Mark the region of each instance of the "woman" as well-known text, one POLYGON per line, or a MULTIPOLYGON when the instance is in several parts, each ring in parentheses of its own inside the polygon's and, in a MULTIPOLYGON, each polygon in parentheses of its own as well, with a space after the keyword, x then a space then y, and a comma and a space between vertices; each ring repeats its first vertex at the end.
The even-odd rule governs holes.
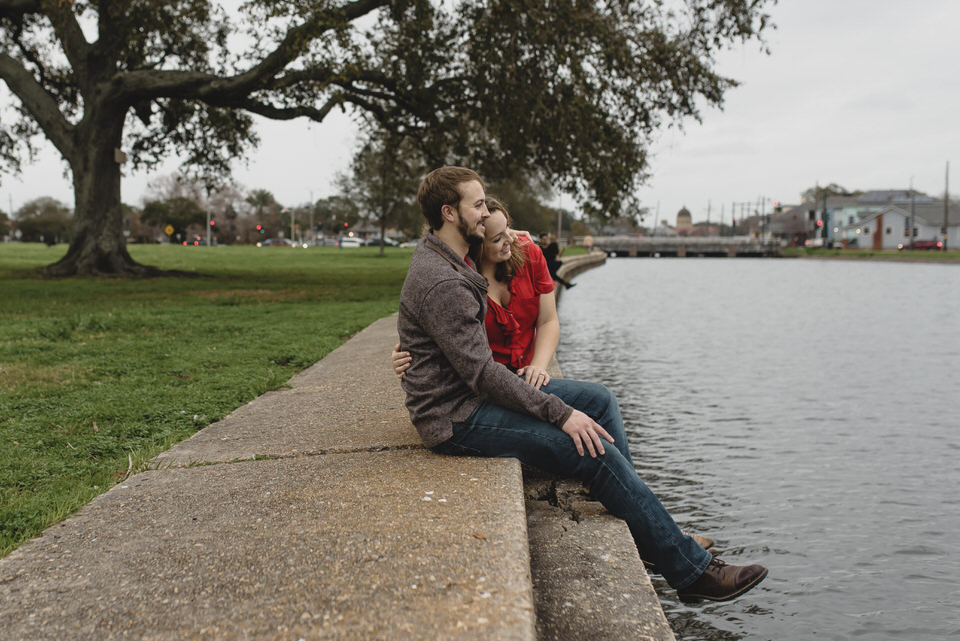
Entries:
MULTIPOLYGON (((504 364, 538 389, 551 380, 546 370, 555 353, 559 338, 559 323, 554 292, 555 286, 540 248, 525 236, 518 236, 510 227, 512 221, 505 206, 495 199, 487 197, 486 203, 490 216, 485 222, 485 242, 472 248, 469 256, 488 282, 488 307, 485 319, 486 332, 495 361, 504 364)), ((392 354, 395 371, 401 377, 408 367, 411 359, 408 352, 401 352, 399 344, 392 354)))

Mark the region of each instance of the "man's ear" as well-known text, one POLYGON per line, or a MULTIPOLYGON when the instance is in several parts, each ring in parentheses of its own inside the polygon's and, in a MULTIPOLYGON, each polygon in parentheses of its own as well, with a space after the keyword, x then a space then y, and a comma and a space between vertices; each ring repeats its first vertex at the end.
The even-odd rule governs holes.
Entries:
POLYGON ((449 205, 442 205, 441 210, 441 214, 445 221, 450 222, 455 222, 455 212, 453 206, 449 205))

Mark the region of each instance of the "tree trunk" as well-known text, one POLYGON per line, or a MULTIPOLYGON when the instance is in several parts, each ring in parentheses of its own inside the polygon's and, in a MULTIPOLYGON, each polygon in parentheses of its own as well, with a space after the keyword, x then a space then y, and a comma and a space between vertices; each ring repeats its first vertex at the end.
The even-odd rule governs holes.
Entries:
POLYGON ((61 260, 44 268, 45 275, 53 277, 84 276, 144 276, 160 274, 160 270, 137 263, 129 255, 123 233, 121 199, 121 171, 114 152, 120 146, 125 115, 122 110, 114 109, 113 115, 89 120, 78 127, 77 152, 70 161, 74 185, 75 205, 73 238, 67 253, 61 260))
POLYGON ((379 254, 381 257, 385 255, 385 242, 386 216, 381 216, 380 221, 380 249, 379 254))

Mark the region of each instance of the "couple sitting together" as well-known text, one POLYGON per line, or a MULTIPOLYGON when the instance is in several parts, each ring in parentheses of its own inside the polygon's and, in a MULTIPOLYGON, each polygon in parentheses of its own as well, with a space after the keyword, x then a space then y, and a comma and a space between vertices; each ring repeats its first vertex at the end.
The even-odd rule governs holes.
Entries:
POLYGON ((393 362, 402 383, 411 419, 424 444, 439 454, 516 458, 524 463, 561 476, 578 478, 611 514, 626 520, 642 560, 662 574, 683 601, 732 599, 755 587, 768 572, 760 565, 728 566, 707 551, 711 541, 684 533, 634 469, 616 397, 602 384, 552 378, 545 372, 560 339, 553 280, 538 246, 511 232, 509 216, 503 205, 485 195, 483 182, 474 171, 460 167, 443 167, 428 174, 419 187, 418 202, 431 230, 415 249, 401 295, 398 328, 401 345, 394 349, 393 362))

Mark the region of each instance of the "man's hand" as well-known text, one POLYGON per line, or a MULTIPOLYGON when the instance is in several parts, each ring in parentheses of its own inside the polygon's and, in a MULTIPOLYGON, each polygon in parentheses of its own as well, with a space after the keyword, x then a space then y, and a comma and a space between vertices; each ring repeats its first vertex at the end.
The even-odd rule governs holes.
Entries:
POLYGON ((561 429, 572 438, 579 454, 584 456, 584 445, 592 457, 596 458, 598 452, 602 456, 605 452, 601 438, 613 444, 615 440, 597 423, 588 416, 575 408, 572 413, 564 423, 561 429))
POLYGON ((409 352, 401 351, 401 346, 398 342, 395 346, 391 356, 392 365, 398 378, 402 379, 405 371, 409 369, 412 359, 409 352))
POLYGON ((550 382, 551 378, 544 369, 532 365, 518 369, 517 374, 525 379, 527 383, 539 389, 544 385, 550 382))

